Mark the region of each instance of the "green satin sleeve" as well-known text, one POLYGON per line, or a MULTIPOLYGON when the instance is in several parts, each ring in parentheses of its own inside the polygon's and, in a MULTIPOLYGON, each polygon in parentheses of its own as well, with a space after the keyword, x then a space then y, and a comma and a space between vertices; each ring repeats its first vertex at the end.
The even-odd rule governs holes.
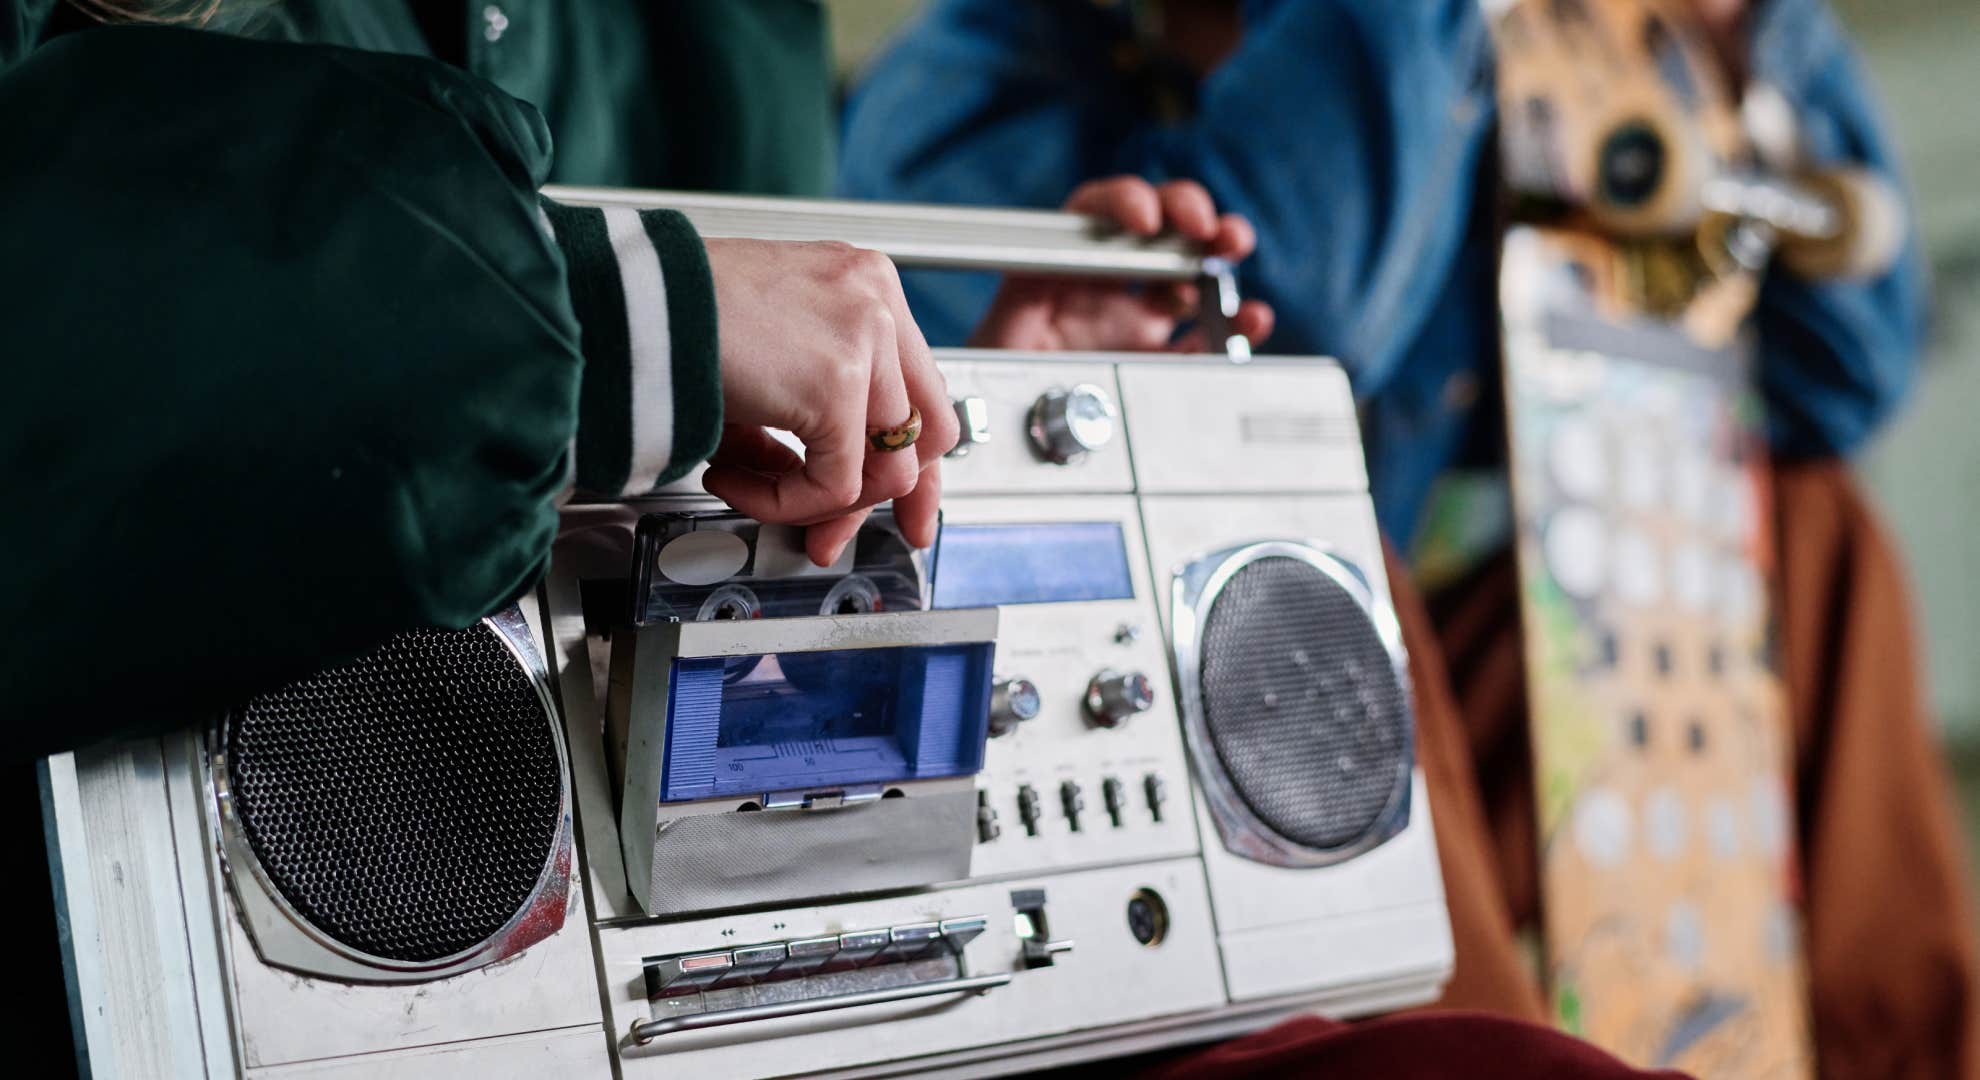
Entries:
POLYGON ((408 625, 464 625, 525 591, 542 572, 556 525, 555 498, 569 485, 583 356, 563 260, 536 201, 552 150, 539 114, 476 78, 423 59, 169 29, 117 27, 64 35, 0 74, 0 518, 0 617, 8 628, 0 679, 25 754, 177 723, 359 652, 408 625))

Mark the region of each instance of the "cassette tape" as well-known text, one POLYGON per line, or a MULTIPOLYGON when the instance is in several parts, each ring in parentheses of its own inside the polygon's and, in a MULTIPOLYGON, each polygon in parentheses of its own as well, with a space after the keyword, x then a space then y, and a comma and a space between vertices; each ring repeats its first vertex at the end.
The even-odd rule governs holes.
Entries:
POLYGON ((643 516, 636 527, 633 578, 634 625, 672 621, 688 622, 926 610, 933 582, 924 555, 904 539, 888 509, 875 510, 833 567, 816 567, 805 553, 802 528, 763 524, 734 512, 714 511, 657 513, 643 516))
POLYGON ((764 525, 734 513, 672 512, 646 515, 635 528, 633 625, 613 635, 607 721, 630 888, 652 914, 954 880, 967 876, 975 815, 973 776, 982 768, 987 738, 998 611, 994 607, 930 610, 931 581, 922 555, 904 540, 890 514, 873 514, 834 567, 816 568, 805 555, 799 530, 764 525))

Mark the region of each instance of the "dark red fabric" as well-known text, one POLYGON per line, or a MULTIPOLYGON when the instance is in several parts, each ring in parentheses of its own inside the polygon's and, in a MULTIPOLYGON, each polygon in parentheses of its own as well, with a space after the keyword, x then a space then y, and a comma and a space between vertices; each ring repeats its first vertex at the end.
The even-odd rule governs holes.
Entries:
POLYGON ((1447 1011, 1414 1014, 1352 1024, 1308 1016, 1297 1018, 1249 1037, 1234 1040, 1143 1074, 1149 1080, 1193 1080, 1210 1075, 1223 1080, 1288 1077, 1377 1078, 1384 1080, 1530 1080, 1541 1078, 1572 1080, 1673 1080, 1683 1073, 1636 1070, 1588 1044, 1547 1027, 1480 1012, 1447 1011))
MULTIPOLYGON (((1484 1010, 1515 1019, 1544 1022, 1549 1019, 1537 980, 1516 947, 1514 909, 1506 903, 1510 894, 1495 832, 1503 823, 1493 804, 1482 801, 1480 779, 1497 777, 1480 771, 1465 728, 1470 709, 1460 711, 1432 622, 1415 590, 1409 587, 1406 565, 1387 551, 1387 570, 1410 667, 1418 736, 1417 755, 1424 773, 1453 933, 1455 967, 1438 1006, 1443 1008, 1484 1010)), ((1523 757, 1524 723, 1522 711, 1519 732, 1523 757)))

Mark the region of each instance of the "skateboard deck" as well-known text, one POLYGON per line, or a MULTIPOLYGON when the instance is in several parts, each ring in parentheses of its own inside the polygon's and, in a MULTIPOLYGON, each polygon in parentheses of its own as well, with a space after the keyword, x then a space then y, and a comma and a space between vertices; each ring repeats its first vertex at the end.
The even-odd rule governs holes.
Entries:
POLYGON ((1713 1077, 1802 1077, 1812 1072, 1792 821, 1791 750, 1772 633, 1773 541, 1750 319, 1759 281, 1732 258, 1681 187, 1740 154, 1737 116, 1677 7, 1646 0, 1518 0, 1486 4, 1498 51, 1502 154, 1514 221, 1502 236, 1500 287, 1510 477, 1540 831, 1543 971, 1558 1024, 1635 1064, 1713 1077), (1644 183, 1643 154, 1661 155, 1661 185, 1644 183))

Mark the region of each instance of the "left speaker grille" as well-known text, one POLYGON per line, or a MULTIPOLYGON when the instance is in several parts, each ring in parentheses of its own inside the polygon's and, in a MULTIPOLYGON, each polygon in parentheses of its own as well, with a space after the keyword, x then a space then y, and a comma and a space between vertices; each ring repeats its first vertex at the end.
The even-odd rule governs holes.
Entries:
POLYGON ((362 659, 256 699, 229 717, 225 737, 235 810, 251 848, 274 886, 304 920, 348 948, 388 960, 422 963, 460 953, 493 938, 529 901, 554 853, 562 811, 562 766, 551 723, 530 675, 488 624, 461 630, 419 630, 402 635, 362 659))
POLYGON ((1266 557, 1240 568, 1217 596, 1205 621, 1201 666, 1202 708, 1214 748, 1231 786, 1261 822, 1282 837, 1308 849, 1333 850, 1360 840, 1374 828, 1407 779, 1411 763, 1410 708, 1392 658, 1360 602, 1326 574, 1298 558, 1266 557))

